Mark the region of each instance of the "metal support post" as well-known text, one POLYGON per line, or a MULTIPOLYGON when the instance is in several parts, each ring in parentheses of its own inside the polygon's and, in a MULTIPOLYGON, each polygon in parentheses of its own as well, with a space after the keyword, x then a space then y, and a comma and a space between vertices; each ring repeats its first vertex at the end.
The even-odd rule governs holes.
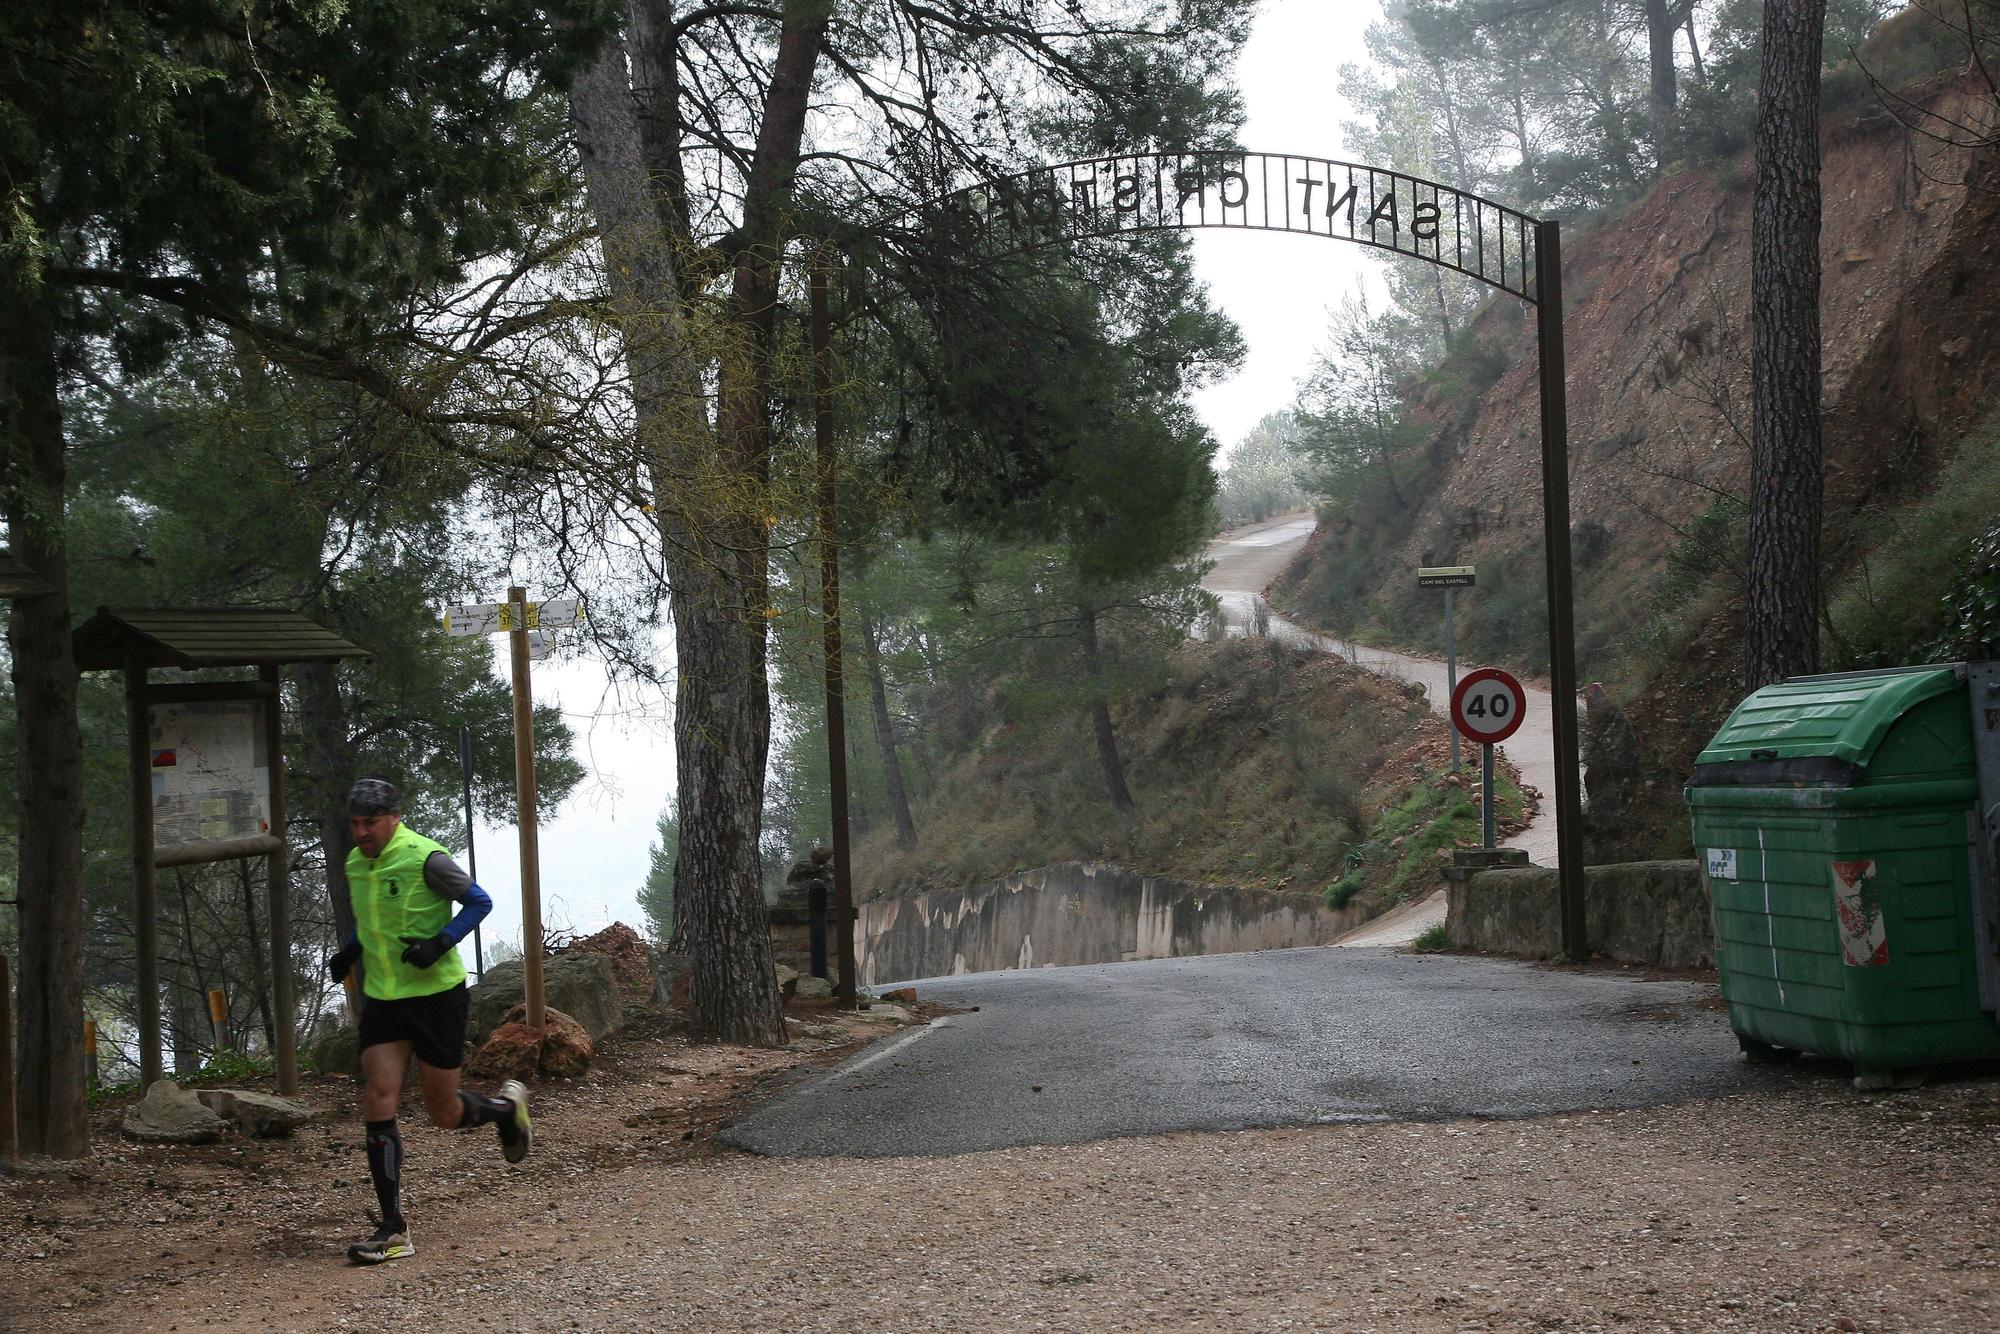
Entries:
MULTIPOLYGON (((1446 629, 1448 684, 1447 700, 1455 693, 1457 684, 1454 623, 1454 589, 1449 586, 1444 588, 1446 629)), ((1450 730, 1451 770, 1455 775, 1461 769, 1460 735, 1454 726, 1450 730)))
POLYGON ((1588 957, 1585 911, 1585 880, 1581 846, 1581 775, 1572 597, 1567 466, 1565 365, 1559 226, 1553 219, 1535 223, 1536 300, 1538 329, 1547 594, 1549 625, 1552 728, 1554 743, 1561 946, 1566 957, 1578 961, 1588 957))

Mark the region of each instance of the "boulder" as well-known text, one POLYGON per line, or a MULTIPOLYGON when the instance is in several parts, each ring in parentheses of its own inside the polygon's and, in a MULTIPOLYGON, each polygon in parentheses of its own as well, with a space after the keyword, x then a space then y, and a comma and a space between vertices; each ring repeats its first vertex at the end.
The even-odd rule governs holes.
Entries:
POLYGON ((794 995, 799 1000, 819 1000, 831 998, 834 991, 833 984, 827 979, 808 975, 797 980, 794 995))
POLYGON ((466 1062, 466 1073, 474 1077, 490 1079, 516 1079, 525 1083, 535 1081, 539 1072, 542 1036, 524 1023, 503 1023, 496 1027, 488 1038, 466 1062))
MULTIPOLYGON (((610 960, 599 954, 569 951, 544 959, 544 994, 547 1007, 576 1019, 594 1042, 617 1030, 623 1024, 623 1006, 617 979, 610 960)), ((509 1010, 524 1003, 524 965, 517 959, 493 966, 472 991, 467 1032, 469 1044, 480 1045, 504 1021, 509 1010)))
POLYGON ((220 1138, 229 1124, 192 1093, 165 1078, 149 1086, 142 1101, 127 1111, 123 1121, 123 1131, 129 1137, 143 1142, 187 1144, 211 1143, 220 1138))
POLYGON ((609 961, 624 1000, 628 1002, 644 1002, 652 993, 651 949, 639 934, 623 923, 614 923, 596 934, 571 944, 564 954, 580 953, 600 955, 609 961))
POLYGON ((555 1078, 578 1078, 587 1073, 595 1054, 593 1044, 581 1026, 566 1016, 552 1010, 548 1015, 548 1025, 544 1034, 540 1057, 541 1071, 545 1076, 555 1078))
POLYGON ((689 954, 657 950, 652 953, 651 964, 654 983, 653 1003, 662 1007, 685 1010, 689 1005, 689 987, 692 960, 689 954))
POLYGON ((776 978, 781 996, 792 995, 800 978, 799 970, 781 963, 776 965, 776 978))
POLYGON ((475 1077, 532 1081, 538 1077, 577 1078, 586 1073, 594 1056, 594 1046, 587 1032, 576 1020, 551 1007, 546 1011, 546 1028, 539 1034, 526 1024, 525 1006, 517 1006, 506 1014, 485 1043, 467 1060, 466 1071, 475 1077))
POLYGON ((203 1105, 228 1122, 239 1133, 250 1137, 265 1138, 286 1136, 313 1117, 315 1109, 298 1100, 250 1090, 211 1089, 198 1091, 195 1095, 203 1105))
POLYGON ((340 1025, 331 1028, 319 1037, 310 1048, 309 1056, 312 1069, 319 1074, 342 1074, 359 1077, 361 1072, 358 1029, 351 1025, 340 1025))
POLYGON ((868 1006, 860 1012, 866 1018, 900 1024, 914 1023, 916 1016, 902 1006, 894 1004, 878 1003, 868 1006))

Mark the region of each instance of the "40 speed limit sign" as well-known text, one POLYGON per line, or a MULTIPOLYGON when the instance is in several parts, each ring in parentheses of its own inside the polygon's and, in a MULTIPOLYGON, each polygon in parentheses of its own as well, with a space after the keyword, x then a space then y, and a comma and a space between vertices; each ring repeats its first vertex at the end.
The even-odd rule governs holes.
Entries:
POLYGON ((1526 707, 1525 691, 1516 678, 1499 668, 1482 668, 1460 679, 1452 695, 1450 712, 1453 725, 1462 735, 1475 742, 1491 745, 1506 740, 1520 727, 1526 707))

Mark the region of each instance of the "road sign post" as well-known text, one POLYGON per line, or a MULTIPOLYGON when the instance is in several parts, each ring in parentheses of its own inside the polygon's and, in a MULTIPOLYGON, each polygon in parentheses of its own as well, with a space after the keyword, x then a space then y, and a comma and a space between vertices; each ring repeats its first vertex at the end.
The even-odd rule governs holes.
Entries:
POLYGON ((1498 668, 1483 668, 1467 675, 1454 689, 1451 698, 1451 719, 1455 731, 1482 745, 1482 822, 1483 848, 1492 849, 1495 845, 1495 793, 1493 747, 1515 734, 1522 722, 1526 707, 1525 691, 1514 676, 1498 668))
MULTIPOLYGON (((1454 594, 1457 587, 1472 587, 1476 582, 1476 566, 1452 566, 1448 567, 1421 567, 1416 571, 1419 588, 1440 588, 1444 589, 1447 656, 1448 694, 1455 693, 1457 685, 1454 621, 1454 594)), ((1461 766, 1459 731, 1454 727, 1450 735, 1452 772, 1457 773, 1461 766)))
MULTIPOLYGON (((534 761, 530 661, 548 657, 553 650, 546 631, 576 624, 581 605, 574 600, 528 603, 524 587, 511 587, 506 603, 469 605, 450 609, 443 619, 448 633, 459 638, 505 632, 510 639, 516 752, 517 801, 523 929, 524 986, 527 1024, 538 1031, 546 1026, 538 844, 538 796, 534 761)), ((462 766, 469 757, 462 751, 462 766)), ((468 798, 468 831, 471 822, 468 798)))

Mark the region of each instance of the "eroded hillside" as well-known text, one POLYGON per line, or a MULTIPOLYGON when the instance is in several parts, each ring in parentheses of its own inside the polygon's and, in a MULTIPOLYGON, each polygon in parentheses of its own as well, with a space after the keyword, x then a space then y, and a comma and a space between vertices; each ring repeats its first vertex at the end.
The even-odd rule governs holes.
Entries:
MULTIPOLYGON (((1696 747, 1739 694, 1743 501, 1749 484, 1752 155, 1683 168, 1619 215, 1565 225, 1569 456, 1580 675, 1629 705, 1654 785, 1670 793, 1696 747)), ((1894 516, 1922 501, 1989 408, 1987 385, 2000 359, 1999 171, 1992 158, 1922 137, 1872 103, 1830 116, 1822 134, 1823 305, 1828 587, 1837 593, 1885 546, 1910 539, 1894 516)), ((1482 312, 1479 336, 1513 358, 1476 398, 1452 398, 1436 384, 1414 388, 1416 410, 1433 425, 1421 502, 1385 541, 1367 535, 1381 516, 1335 514, 1278 590, 1296 615, 1328 621, 1336 582, 1353 589, 1356 552, 1372 562, 1369 604, 1348 623, 1422 648, 1442 648, 1438 609, 1410 585, 1417 564, 1478 564, 1481 586, 1460 600, 1461 642, 1529 671, 1545 668, 1538 396, 1532 322, 1504 295, 1482 312)), ((1946 120, 1990 114, 1990 96, 1973 79, 1940 80, 1909 95, 1946 120)))

